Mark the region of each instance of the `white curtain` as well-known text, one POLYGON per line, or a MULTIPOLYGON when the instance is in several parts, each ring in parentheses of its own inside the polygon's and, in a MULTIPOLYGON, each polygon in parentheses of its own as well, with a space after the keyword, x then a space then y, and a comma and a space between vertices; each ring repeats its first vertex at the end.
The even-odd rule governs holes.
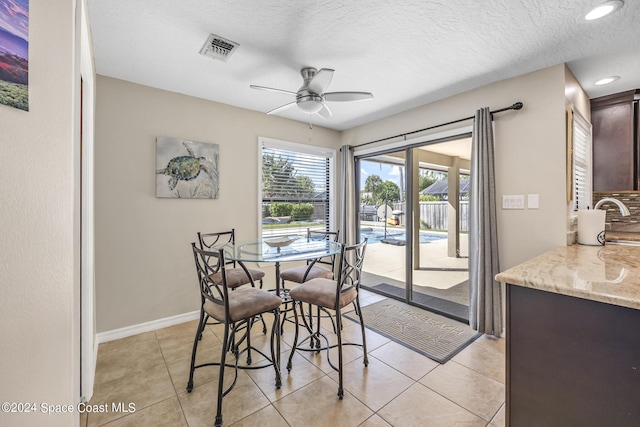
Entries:
POLYGON ((499 272, 495 190, 494 145, 491 114, 488 107, 476 111, 472 139, 470 190, 469 277, 470 292, 469 321, 472 328, 482 333, 498 336, 502 334, 502 285, 494 279, 499 272))
POLYGON ((340 241, 345 244, 350 245, 355 243, 356 228, 355 189, 355 178, 354 169, 355 161, 352 146, 346 145, 341 147, 341 170, 342 184, 339 225, 340 235, 340 241))

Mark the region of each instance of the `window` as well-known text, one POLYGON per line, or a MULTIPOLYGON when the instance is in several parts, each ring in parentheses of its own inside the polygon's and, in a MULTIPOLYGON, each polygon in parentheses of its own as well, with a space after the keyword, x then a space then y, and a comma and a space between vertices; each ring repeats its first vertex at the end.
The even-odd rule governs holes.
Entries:
POLYGON ((293 235, 306 235, 307 229, 330 230, 333 207, 333 186, 332 179, 334 167, 335 150, 262 138, 260 138, 261 169, 259 186, 261 197, 260 228, 262 237, 293 235))
POLYGON ((573 154, 573 210, 586 209, 592 204, 591 171, 591 124, 576 111, 570 109, 569 112, 571 127, 573 154))

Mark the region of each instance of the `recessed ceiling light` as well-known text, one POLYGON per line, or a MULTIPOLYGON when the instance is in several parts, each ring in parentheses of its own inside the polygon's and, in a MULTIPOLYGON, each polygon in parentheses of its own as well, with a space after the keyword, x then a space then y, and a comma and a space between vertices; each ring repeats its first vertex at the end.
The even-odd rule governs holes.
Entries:
POLYGON ((589 21, 598 19, 610 14, 619 9, 623 4, 623 0, 612 0, 601 4, 595 7, 589 12, 585 16, 585 20, 589 21))
POLYGON ((621 78, 618 76, 612 76, 610 77, 604 78, 599 80, 595 82, 595 85, 605 85, 613 82, 621 78))

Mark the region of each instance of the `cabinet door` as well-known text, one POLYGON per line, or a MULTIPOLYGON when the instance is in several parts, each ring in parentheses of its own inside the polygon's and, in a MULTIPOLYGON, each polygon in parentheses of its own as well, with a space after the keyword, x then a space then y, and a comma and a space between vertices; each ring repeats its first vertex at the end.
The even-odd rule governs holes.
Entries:
POLYGON ((507 284, 506 395, 506 426, 595 426, 640 427, 640 375, 637 370, 640 365, 640 310, 634 309, 507 284))
POLYGON ((593 191, 609 191, 634 190, 635 176, 636 149, 634 138, 634 116, 633 97, 624 103, 612 103, 605 106, 595 108, 593 103, 591 117, 593 128, 593 191))

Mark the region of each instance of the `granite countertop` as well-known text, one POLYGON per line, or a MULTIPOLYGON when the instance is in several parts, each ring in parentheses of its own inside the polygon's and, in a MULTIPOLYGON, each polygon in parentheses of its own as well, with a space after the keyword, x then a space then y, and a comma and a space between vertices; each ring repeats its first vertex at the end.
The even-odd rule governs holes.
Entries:
POLYGON ((604 246, 587 246, 577 244, 554 249, 498 274, 495 280, 515 285, 626 307, 640 310, 640 246, 629 246, 608 244, 604 246))

